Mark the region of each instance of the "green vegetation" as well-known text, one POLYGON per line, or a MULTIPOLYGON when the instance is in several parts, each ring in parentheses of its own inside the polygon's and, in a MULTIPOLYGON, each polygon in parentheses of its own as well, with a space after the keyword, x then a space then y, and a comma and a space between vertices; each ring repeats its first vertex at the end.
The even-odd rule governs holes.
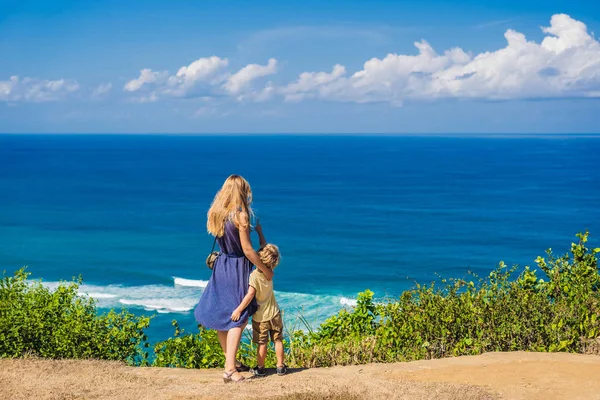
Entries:
MULTIPOLYGON (((600 341, 600 278, 597 255, 600 249, 587 249, 588 232, 578 235, 579 241, 571 245, 570 252, 557 258, 549 249, 546 257, 537 257, 536 262, 539 269, 508 267, 503 263, 484 278, 442 280, 441 284, 418 285, 391 302, 375 303, 369 290, 358 295, 357 306, 351 310, 342 310, 315 330, 291 332, 289 336, 287 363, 293 367, 310 367, 413 360, 477 354, 492 351, 586 352, 590 348, 597 348, 600 341)), ((142 330, 148 326, 149 319, 122 312, 97 316, 93 301, 77 297, 77 282, 61 285, 54 293, 37 283, 27 284, 27 276, 22 269, 12 277, 4 277, 0 287, 0 357, 17 357, 30 353, 45 357, 95 358, 124 360, 132 364, 145 365, 148 358, 143 349, 147 344, 142 330)), ((196 334, 184 333, 174 320, 175 336, 154 346, 154 366, 197 368, 220 367, 225 363, 216 332, 202 329, 196 334)), ((241 344, 239 358, 247 364, 254 364, 256 348, 248 339, 241 344)), ((267 366, 274 366, 273 352, 269 352, 267 366)))
POLYGON ((225 357, 221 349, 216 330, 207 330, 201 327, 199 333, 195 334, 184 334, 184 330, 180 328, 176 321, 172 321, 175 329, 174 337, 158 343, 154 346, 155 356, 152 366, 163 367, 202 368, 214 368, 223 366, 225 362, 225 357))
POLYGON ((536 262, 547 279, 538 278, 537 272, 527 267, 514 279, 517 267, 507 268, 504 262, 486 278, 473 281, 458 279, 443 281, 443 286, 420 286, 403 293, 397 301, 374 305, 372 292, 367 291, 359 295, 357 307, 351 311, 341 310, 338 315, 330 318, 315 332, 294 332, 289 356, 296 366, 306 367, 401 361, 479 354, 492 351, 582 352, 600 336, 600 278, 597 254, 600 248, 590 250, 585 247, 588 237, 588 232, 578 235, 579 243, 572 243, 570 253, 556 258, 549 249, 546 258, 538 257, 536 262))
MULTIPOLYGON (((225 358, 220 346, 216 331, 199 327, 199 333, 195 334, 186 334, 179 326, 175 319, 172 323, 175 328, 174 336, 164 341, 157 343, 154 348, 156 356, 151 366, 162 367, 195 368, 211 368, 222 367, 225 362, 225 358)), ((242 363, 253 366, 256 362, 256 345, 252 343, 250 334, 241 342, 238 358, 242 363)), ((265 362, 268 367, 273 367, 277 364, 273 346, 271 343, 265 362)))
POLYGON ((143 330, 149 326, 150 317, 137 317, 125 311, 119 313, 112 311, 98 316, 94 300, 77 295, 77 291, 80 281, 62 283, 53 291, 43 286, 40 282, 28 280, 28 273, 22 268, 11 277, 4 274, 0 283, 0 357, 19 357, 30 355, 47 358, 59 358, 121 360, 133 365, 147 365, 148 354, 145 350, 148 345, 143 330))

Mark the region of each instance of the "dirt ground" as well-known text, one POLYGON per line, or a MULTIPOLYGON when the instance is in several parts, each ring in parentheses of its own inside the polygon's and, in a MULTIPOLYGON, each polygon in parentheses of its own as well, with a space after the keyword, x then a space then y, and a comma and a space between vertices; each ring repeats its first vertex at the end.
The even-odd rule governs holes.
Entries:
POLYGON ((600 356, 557 353, 516 353, 492 353, 476 356, 392 364, 375 364, 360 366, 294 370, 286 376, 280 377, 273 374, 265 378, 248 380, 241 384, 223 384, 221 370, 194 370, 127 367, 118 363, 98 361, 46 360, 30 359, 12 360, 0 359, 0 399, 14 400, 27 399, 170 399, 174 400, 193 399, 258 399, 291 400, 325 399, 334 400, 351 399, 585 399, 600 399, 600 356))

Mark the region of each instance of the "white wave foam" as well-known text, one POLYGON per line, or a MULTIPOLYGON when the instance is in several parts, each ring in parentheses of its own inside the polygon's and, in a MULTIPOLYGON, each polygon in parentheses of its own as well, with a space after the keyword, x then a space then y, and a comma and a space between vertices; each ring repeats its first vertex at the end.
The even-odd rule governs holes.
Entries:
POLYGON ((202 280, 196 280, 188 279, 177 277, 173 277, 174 283, 176 286, 191 287, 195 287, 204 288, 208 285, 208 281, 202 280))
POLYGON ((357 300, 355 299, 351 299, 344 297, 342 297, 339 302, 340 302, 341 305, 348 306, 356 307, 357 305, 357 300))
POLYGON ((119 302, 124 305, 139 306, 148 311, 156 311, 160 313, 180 313, 192 310, 197 302, 190 299, 174 299, 152 298, 147 299, 136 299, 132 300, 128 299, 120 299, 119 302))
MULTIPOLYGON (((116 285, 97 285, 81 284, 77 293, 82 296, 86 296, 95 299, 99 308, 120 308, 124 306, 142 308, 151 311, 157 311, 162 313, 173 312, 187 312, 191 310, 199 300, 202 290, 200 287, 155 285, 128 286, 116 285)), ((59 282, 45 282, 44 285, 53 290, 58 287, 59 282)))
POLYGON ((115 298, 118 296, 114 294, 104 293, 97 293, 91 292, 93 293, 88 293, 80 291, 77 293, 81 296, 87 296, 96 299, 110 299, 115 298))
MULTIPOLYGON (((95 298, 98 307, 103 309, 116 308, 137 308, 160 313, 187 313, 191 312, 199 300, 207 281, 173 277, 173 285, 146 285, 134 286, 112 285, 96 285, 82 284, 79 288, 79 294, 95 298)), ((327 295, 319 295, 276 291, 277 302, 283 311, 286 323, 290 322, 289 329, 303 329, 303 323, 297 317, 301 317, 312 326, 316 326, 332 315, 336 314, 341 308, 356 306, 356 301, 350 297, 327 295)), ((56 289, 58 282, 47 282, 43 284, 52 289, 56 289)))

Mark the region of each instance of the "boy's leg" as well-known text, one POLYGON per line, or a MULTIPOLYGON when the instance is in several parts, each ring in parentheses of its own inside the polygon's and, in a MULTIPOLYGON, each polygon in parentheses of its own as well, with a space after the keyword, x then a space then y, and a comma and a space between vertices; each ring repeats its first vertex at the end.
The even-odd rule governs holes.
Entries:
POLYGON ((275 349, 277 361, 277 367, 283 367, 284 365, 284 349, 283 342, 281 341, 276 341, 275 344, 275 349))
POLYGON ((271 332, 270 330, 271 339, 275 345, 275 349, 277 361, 277 375, 283 375, 287 373, 287 367, 285 366, 284 359, 283 332, 283 323, 281 313, 278 313, 271 321, 271 332))
POLYGON ((252 325, 253 333, 253 341, 257 346, 257 364, 256 368, 252 370, 255 376, 265 376, 265 372, 264 367, 265 365, 266 351, 268 340, 268 336, 265 337, 264 323, 260 322, 253 321, 252 325))
POLYGON ((265 361, 267 353, 267 344, 265 343, 260 343, 262 344, 258 344, 257 351, 257 366, 262 369, 265 365, 265 361))

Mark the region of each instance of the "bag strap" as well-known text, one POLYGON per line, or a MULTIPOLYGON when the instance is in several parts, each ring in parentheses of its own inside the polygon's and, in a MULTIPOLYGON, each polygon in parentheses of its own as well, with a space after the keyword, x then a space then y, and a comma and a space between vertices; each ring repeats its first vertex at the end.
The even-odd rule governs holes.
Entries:
POLYGON ((217 236, 215 236, 212 247, 211 252, 211 253, 214 252, 215 247, 217 240, 217 236))

